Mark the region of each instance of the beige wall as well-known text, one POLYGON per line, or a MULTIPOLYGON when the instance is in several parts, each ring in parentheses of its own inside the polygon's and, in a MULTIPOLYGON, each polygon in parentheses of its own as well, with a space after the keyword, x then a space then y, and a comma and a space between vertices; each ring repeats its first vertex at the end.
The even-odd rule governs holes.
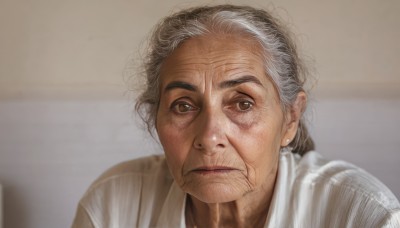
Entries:
MULTIPOLYGON (((122 78, 124 67, 150 29, 159 18, 177 9, 196 4, 203 1, 133 1, 122 0, 106 1, 64 1, 48 0, 22 1, 2 0, 0 4, 0 25, 1 29, 0 44, 0 98, 41 96, 58 97, 102 97, 112 95, 118 95, 125 86, 122 78)), ((400 2, 396 0, 320 1, 314 0, 292 1, 280 1, 267 2, 263 1, 246 1, 253 5, 273 9, 289 23, 297 35, 305 54, 315 60, 316 75, 318 79, 318 88, 330 94, 337 92, 351 92, 398 94, 400 90, 400 64, 398 64, 400 49, 400 2)))
MULTIPOLYGON (((161 17, 179 9, 206 1, 150 0, 96 0, 79 1, 41 0, 29 1, 0 0, 0 181, 3 187, 5 227, 69 227, 78 201, 92 180, 108 167, 120 161, 159 152, 160 148, 141 131, 131 114, 132 102, 124 93, 128 90, 126 69, 151 28, 161 17)), ((398 133, 400 126, 400 32, 400 0, 329 1, 307 0, 300 1, 284 0, 267 2, 261 1, 235 1, 275 10, 290 26, 296 34, 301 48, 314 68, 318 81, 310 111, 312 132, 317 142, 317 149, 329 158, 345 159, 359 165, 375 175, 391 188, 399 198, 400 186, 397 176, 400 171, 400 137, 398 133)))

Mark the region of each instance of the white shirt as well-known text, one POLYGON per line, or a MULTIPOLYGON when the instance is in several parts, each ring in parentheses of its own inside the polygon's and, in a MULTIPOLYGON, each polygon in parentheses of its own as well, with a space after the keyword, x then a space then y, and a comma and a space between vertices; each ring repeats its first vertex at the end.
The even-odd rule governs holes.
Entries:
MULTIPOLYGON (((360 227, 364 228, 373 227, 400 227, 400 206, 398 201, 388 188, 375 178, 358 167, 343 161, 326 161, 317 152, 309 152, 302 157, 293 154, 289 152, 281 152, 278 175, 265 227, 360 227)), ((118 165, 109 170, 93 183, 81 200, 79 204, 73 227, 111 227, 115 228, 134 227, 185 227, 185 209, 186 195, 173 180, 163 156, 153 156, 126 162, 118 165)))

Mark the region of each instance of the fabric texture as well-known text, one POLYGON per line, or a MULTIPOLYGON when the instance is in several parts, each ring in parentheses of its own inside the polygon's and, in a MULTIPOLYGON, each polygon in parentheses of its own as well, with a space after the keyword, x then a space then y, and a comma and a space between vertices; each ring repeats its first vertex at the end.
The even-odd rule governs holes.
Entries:
MULTIPOLYGON (((363 227, 400 227, 400 206, 398 201, 388 188, 374 177, 356 166, 342 161, 326 161, 317 152, 310 152, 301 157, 288 152, 281 152, 278 175, 265 227, 363 227)), ((80 201, 72 228, 91 227, 100 228, 107 227, 113 228, 132 227, 185 227, 185 218, 184 213, 187 195, 177 185, 170 174, 164 157, 160 155, 148 157, 130 161, 117 165, 106 172, 94 182, 80 201)))

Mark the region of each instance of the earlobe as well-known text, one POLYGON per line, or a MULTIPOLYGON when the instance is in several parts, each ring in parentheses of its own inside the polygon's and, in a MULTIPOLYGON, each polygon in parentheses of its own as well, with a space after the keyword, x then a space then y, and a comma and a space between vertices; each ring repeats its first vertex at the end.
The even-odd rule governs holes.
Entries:
POLYGON ((296 99, 293 103, 289 110, 287 111, 286 120, 286 130, 283 137, 281 141, 281 146, 283 147, 288 146, 295 136, 296 135, 299 124, 299 122, 305 109, 307 101, 307 95, 303 91, 298 93, 296 99))

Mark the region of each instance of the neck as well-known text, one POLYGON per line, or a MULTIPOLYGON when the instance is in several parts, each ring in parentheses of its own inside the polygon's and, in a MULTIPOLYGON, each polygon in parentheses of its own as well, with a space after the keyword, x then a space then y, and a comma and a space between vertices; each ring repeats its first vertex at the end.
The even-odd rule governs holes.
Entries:
POLYGON ((240 199, 231 202, 221 203, 205 203, 189 195, 186 204, 186 219, 188 227, 263 227, 265 224, 274 188, 275 178, 271 184, 269 184, 267 188, 262 188, 262 190, 255 191, 248 193, 240 199))

